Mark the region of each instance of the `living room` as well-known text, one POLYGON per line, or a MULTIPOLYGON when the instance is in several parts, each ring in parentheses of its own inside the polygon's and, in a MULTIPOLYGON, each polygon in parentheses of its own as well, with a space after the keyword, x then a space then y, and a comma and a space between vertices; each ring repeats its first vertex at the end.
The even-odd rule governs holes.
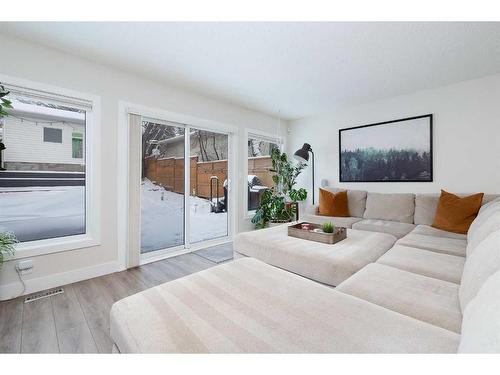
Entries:
POLYGON ((230 15, 200 22, 180 16, 178 20, 161 22, 129 16, 121 22, 78 20, 61 13, 60 21, 0 22, 0 146, 0 353, 152 353, 161 354, 310 353, 419 353, 423 354, 500 353, 500 156, 500 23, 489 14, 483 17, 430 20, 394 16, 395 23, 363 17, 324 21, 319 7, 317 18, 301 20, 293 15, 261 20, 230 15))

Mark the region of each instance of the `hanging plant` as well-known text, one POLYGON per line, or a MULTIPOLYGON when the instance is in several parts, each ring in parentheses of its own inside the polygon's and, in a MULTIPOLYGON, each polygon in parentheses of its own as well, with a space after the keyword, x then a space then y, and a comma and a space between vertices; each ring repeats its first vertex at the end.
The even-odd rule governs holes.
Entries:
POLYGON ((10 92, 6 90, 4 86, 0 83, 0 118, 6 117, 9 115, 6 111, 6 109, 10 109, 14 107, 12 107, 12 102, 6 98, 10 93, 10 92))

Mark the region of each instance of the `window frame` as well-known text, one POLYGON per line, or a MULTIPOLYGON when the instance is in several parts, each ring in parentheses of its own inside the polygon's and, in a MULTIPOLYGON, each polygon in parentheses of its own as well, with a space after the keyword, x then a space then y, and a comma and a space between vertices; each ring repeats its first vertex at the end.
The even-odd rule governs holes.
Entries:
MULTIPOLYGON (((118 263, 124 268, 128 268, 132 252, 140 248, 140 241, 130 242, 130 224, 136 228, 140 226, 140 215, 132 218, 129 214, 131 206, 129 200, 131 187, 130 182, 130 131, 129 115, 133 114, 159 121, 176 123, 197 129, 229 134, 229 146, 228 153, 230 174, 228 187, 230 216, 228 220, 228 236, 199 243, 190 243, 188 247, 184 247, 175 252, 173 248, 168 248, 165 252, 157 251, 149 257, 142 257, 139 261, 140 265, 195 251, 208 246, 220 244, 231 241, 238 230, 237 194, 239 187, 239 173, 237 173, 237 165, 239 161, 237 151, 240 139, 240 129, 235 125, 228 123, 205 119, 186 114, 126 101, 119 99, 118 106, 118 152, 122 157, 118 160, 117 178, 118 184, 117 194, 118 198, 118 248, 120 249, 118 263)), ((189 137, 186 137, 185 158, 189 157, 189 137)), ((189 221, 185 215, 185 233, 189 233, 189 221)), ((189 173, 185 173, 185 184, 189 185, 190 178, 189 173)), ((187 208, 189 196, 185 195, 185 205, 187 208)))
POLYGON ((100 96, 76 91, 10 76, 0 74, 0 81, 8 89, 25 92, 45 100, 77 107, 86 107, 85 146, 85 177, 86 181, 85 192, 85 217, 86 225, 84 234, 53 238, 19 243, 13 256, 6 257, 6 261, 92 247, 100 245, 101 241, 101 185, 100 181, 101 169, 101 147, 100 143, 101 129, 101 100, 100 96))
POLYGON ((72 132, 71 137, 72 157, 72 159, 84 159, 83 145, 85 140, 83 134, 78 132, 72 132), (75 148, 74 150, 75 144, 75 140, 80 142, 79 151, 81 152, 81 156, 74 156, 75 154, 75 148))
POLYGON ((279 145, 281 152, 284 152, 285 148, 285 138, 278 134, 274 134, 267 132, 261 131, 256 129, 246 128, 245 131, 244 143, 245 141, 244 151, 245 159, 244 157, 243 175, 242 188, 244 189, 243 200, 244 207, 243 208, 243 218, 246 220, 251 219, 255 214, 256 210, 248 210, 248 143, 250 138, 257 139, 264 141, 271 142, 279 145))

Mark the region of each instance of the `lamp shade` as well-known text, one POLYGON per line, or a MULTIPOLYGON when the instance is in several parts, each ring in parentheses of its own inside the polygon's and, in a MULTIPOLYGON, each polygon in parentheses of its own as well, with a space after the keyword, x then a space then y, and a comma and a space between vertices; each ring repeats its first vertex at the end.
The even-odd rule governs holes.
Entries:
POLYGON ((304 145, 298 150, 294 153, 294 158, 298 161, 307 163, 309 159, 309 151, 311 151, 311 147, 308 143, 304 143, 304 145))

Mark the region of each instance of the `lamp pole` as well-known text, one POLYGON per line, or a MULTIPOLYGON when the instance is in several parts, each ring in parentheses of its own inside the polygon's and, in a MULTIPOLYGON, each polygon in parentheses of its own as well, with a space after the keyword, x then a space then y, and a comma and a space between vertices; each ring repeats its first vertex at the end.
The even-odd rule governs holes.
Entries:
POLYGON ((315 203, 315 175, 314 154, 312 147, 309 151, 312 155, 312 200, 313 206, 315 203))

